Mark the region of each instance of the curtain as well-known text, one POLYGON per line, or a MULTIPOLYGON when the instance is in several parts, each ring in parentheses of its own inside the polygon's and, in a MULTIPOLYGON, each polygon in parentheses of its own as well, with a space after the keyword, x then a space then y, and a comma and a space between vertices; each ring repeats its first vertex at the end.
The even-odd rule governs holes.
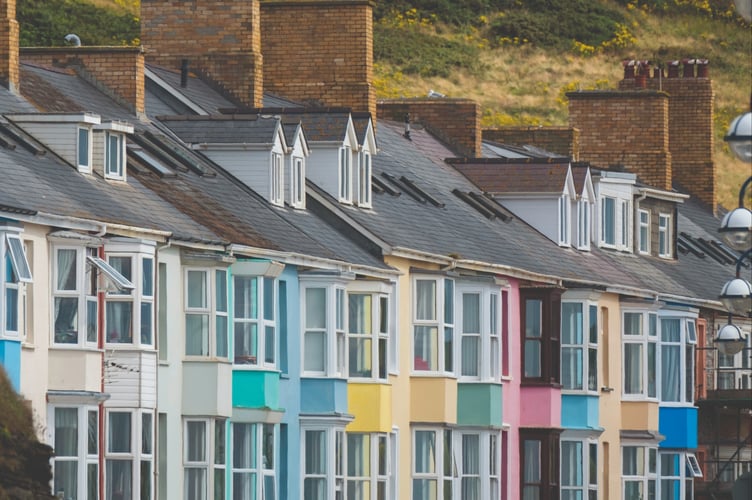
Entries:
POLYGON ((78 408, 55 408, 55 456, 60 457, 76 457, 78 454, 78 408))
POLYGON ((661 319, 661 340, 664 342, 681 342, 681 319, 661 319))
POLYGON ((462 295, 462 333, 461 348, 462 362, 461 371, 462 375, 469 376, 479 376, 480 360, 480 294, 474 293, 466 293, 462 295))
POLYGON ((246 472, 240 473, 233 473, 233 500, 254 500, 255 496, 257 474, 246 472))
POLYGON ((582 460, 583 444, 579 441, 561 441, 561 478, 562 486, 583 486, 583 464, 582 460))
POLYGON ((414 370, 438 370, 438 331, 436 327, 430 326, 415 326, 414 341, 414 370))
POLYGON ((190 355, 207 356, 209 352, 209 314, 186 314, 186 354, 190 355))
POLYGON ((462 436, 462 473, 463 477, 461 482, 462 498, 468 500, 480 500, 480 437, 476 434, 466 434, 462 436))
POLYGON ((433 280, 416 280, 416 303, 415 318, 418 320, 436 320, 436 282, 433 280))
POLYGON ((114 343, 132 343, 132 331, 131 327, 132 317, 133 303, 128 301, 107 301, 106 306, 106 316, 107 342, 114 343))
POLYGON ((348 444, 347 458, 348 466, 348 476, 355 477, 368 477, 371 471, 370 458, 370 436, 366 434, 347 434, 348 444))
POLYGON ((462 375, 476 377, 480 375, 479 371, 480 359, 480 337, 475 335, 471 336, 463 335, 461 344, 462 358, 462 375))
POLYGON ((309 430, 305 432, 305 474, 326 474, 326 432, 322 430, 313 431, 309 430))
POLYGON ((541 469, 540 460, 541 442, 538 440, 524 440, 524 446, 523 469, 523 478, 525 483, 539 483, 541 479, 541 469))
POLYGON ((185 468, 185 500, 206 500, 206 491, 207 487, 206 482, 206 470, 201 468, 185 468))
POLYGON ((626 343, 624 346, 624 386, 626 394, 640 394, 642 391, 642 344, 636 344, 626 343))
POLYGON ((304 370, 309 371, 317 371, 321 372, 325 371, 326 363, 326 332, 306 332, 305 335, 304 360, 304 370))
POLYGON ((661 345, 661 367, 662 371, 661 398, 662 401, 676 402, 680 401, 681 396, 680 391, 681 362, 680 357, 681 353, 679 345, 661 345))
POLYGON ((110 412, 108 426, 108 452, 115 453, 121 452, 124 453, 131 453, 131 413, 127 412, 110 412))
POLYGON ((206 439, 206 423, 201 421, 190 421, 186 423, 186 441, 185 445, 186 449, 186 462, 203 462, 207 460, 206 439))
POLYGON ((415 431, 415 471, 418 473, 436 473, 436 433, 433 431, 415 431))
POLYGON ((57 290, 63 290, 72 291, 76 290, 76 276, 77 272, 76 267, 76 263, 77 251, 70 249, 62 249, 57 251, 57 290))
POLYGON ((575 389, 579 390, 583 388, 583 349, 579 347, 561 347, 562 366, 561 367, 562 373, 561 374, 563 389, 575 389))
POLYGON ((244 423, 233 423, 233 469, 256 469, 256 424, 244 423))
POLYGON ((78 462, 74 461, 64 461, 56 460, 54 466, 54 493, 58 495, 62 494, 62 499, 67 500, 74 500, 78 498, 78 493, 77 472, 78 462))
POLYGON ((106 498, 109 500, 132 500, 132 462, 129 460, 118 460, 108 459, 106 462, 106 498))

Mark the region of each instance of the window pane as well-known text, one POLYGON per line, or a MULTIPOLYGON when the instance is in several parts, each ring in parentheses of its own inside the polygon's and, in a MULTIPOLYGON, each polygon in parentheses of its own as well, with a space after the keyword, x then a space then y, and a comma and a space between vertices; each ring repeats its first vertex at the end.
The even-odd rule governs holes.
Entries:
POLYGON ((129 460, 116 460, 108 459, 106 462, 106 498, 111 499, 117 498, 128 499, 132 499, 132 462, 129 460))
POLYGON ((270 278, 264 278, 263 282, 264 288, 264 319, 269 320, 275 320, 274 308, 274 279, 270 278))
POLYGON ((78 342, 78 299, 73 297, 55 297, 55 342, 60 343, 67 343, 74 344, 78 342))
POLYGON ((106 316, 107 342, 112 343, 132 343, 132 331, 131 327, 132 321, 132 310, 133 306, 132 302, 121 302, 107 301, 106 306, 106 316))
POLYGON ((188 462, 203 462, 207 460, 206 439, 206 422, 202 421, 188 421, 186 424, 185 452, 185 460, 188 462))
POLYGON ((141 460, 140 477, 141 482, 140 489, 140 494, 141 492, 140 500, 151 500, 151 483, 152 471, 151 473, 152 463, 146 460, 141 460))
POLYGON ((274 447, 275 437, 273 424, 263 424, 262 433, 262 459, 263 461, 262 465, 265 470, 274 470, 274 447))
POLYGON ((602 223, 603 241, 608 244, 615 244, 615 200, 612 198, 603 198, 603 216, 602 214, 603 219, 602 223))
POLYGON ((454 324, 454 281, 445 278, 444 283, 444 310, 445 322, 449 324, 454 324))
POLYGON ((226 463, 226 420, 217 420, 215 423, 214 450, 214 464, 223 465, 226 463))
POLYGON ((209 316, 206 314, 186 314, 186 355, 208 356, 209 352, 209 316))
POLYGON ((187 306, 191 308, 200 308, 204 309, 208 307, 207 294, 206 296, 207 286, 207 276, 205 271, 193 271, 189 270, 187 273, 187 306))
POLYGON ((108 451, 112 453, 119 453, 117 452, 127 453, 131 453, 131 413, 127 412, 109 412, 108 440, 108 451))
POLYGON ((66 290, 71 291, 76 290, 77 262, 77 251, 70 249, 61 249, 57 251, 57 290, 66 290))
POLYGON ((265 336, 264 343, 265 355, 264 362, 271 364, 275 363, 276 346, 275 337, 275 330, 274 326, 265 326, 265 336))
POLYGON ((78 499, 78 462, 74 461, 55 461, 54 468, 54 493, 58 495, 62 494, 62 498, 67 499, 78 499))
POLYGON ((436 320, 436 284, 435 280, 416 280, 416 303, 415 318, 418 320, 436 320))
POLYGON ((589 342, 593 344, 598 344, 598 313, 597 306, 593 305, 589 305, 589 342))
POLYGON ((227 272, 223 270, 215 270, 216 292, 216 310, 220 312, 227 312, 227 272))
POLYGON ((154 285, 153 274, 153 267, 154 263, 153 259, 149 258, 142 258, 142 294, 149 297, 153 296, 153 289, 154 285))
POLYGON ((324 372, 326 365, 326 332, 305 332, 304 360, 304 371, 324 372))
POLYGON ((539 340, 526 340, 524 350, 525 348, 525 377, 541 377, 541 345, 539 340))
POLYGON ((480 333, 480 294, 472 293, 462 294, 462 333, 480 333))
POLYGON ((99 423, 98 416, 98 412, 89 410, 87 418, 88 422, 87 451, 88 455, 97 455, 99 451, 98 448, 99 423))
POLYGON ((371 356, 372 341, 368 338, 359 338, 355 337, 349 339, 349 372, 351 377, 372 377, 372 354, 371 356))
POLYGON ((523 447, 524 451, 523 462, 523 477, 525 483, 539 483, 541 478, 541 466, 540 462, 541 442, 538 440, 525 440, 523 447))
POLYGON ((305 474, 326 474, 326 431, 320 430, 313 431, 309 430, 305 432, 305 474))
POLYGON ((233 423, 233 468, 240 469, 245 469, 256 468, 256 424, 238 423, 233 423))
POLYGON ((656 355, 657 345, 655 342, 649 342, 647 346, 648 370, 648 397, 656 397, 656 382, 657 378, 656 376, 657 370, 656 366, 657 354, 656 355))
POLYGON ((588 351, 588 390, 593 391, 597 391, 598 387, 597 376, 597 368, 598 352, 596 348, 589 348, 588 351))
POLYGON ((562 469, 561 476, 562 486, 583 486, 583 462, 582 458, 583 450, 583 444, 579 441, 561 441, 561 465, 562 469))
POLYGON ((84 128, 78 128, 78 165, 84 167, 89 167, 89 130, 84 128))
POLYGON ((461 343, 462 359, 462 375, 476 377, 480 375, 480 336, 463 336, 461 343))
POLYGON ((642 326, 642 313, 624 313, 624 335, 643 335, 642 326))
POLYGON ((216 337, 216 355, 219 357, 228 357, 228 317, 225 315, 218 315, 215 317, 216 331, 215 333, 216 337))
POLYGON ((583 389, 583 348, 561 347, 561 353, 562 363, 561 370, 562 384, 564 389, 577 390, 583 389))
POLYGON ((89 463, 87 466, 87 500, 94 500, 99 498, 99 469, 98 464, 94 463, 95 464, 89 463))
POLYGON ((322 288, 306 288, 306 321, 305 326, 309 329, 322 329, 326 328, 326 289, 322 288))
MULTIPOLYGON (((129 281, 133 282, 132 281, 133 272, 132 267, 132 257, 112 256, 108 259, 109 264, 124 277, 129 281)), ((130 293, 129 291, 126 290, 122 291, 111 292, 111 293, 122 294, 126 295, 130 293)))
POLYGON ((185 468, 185 496, 186 500, 202 500, 206 499, 207 482, 206 471, 205 469, 190 468, 185 468))
POLYGON ((680 387, 681 383, 680 378, 683 375, 681 371, 681 350, 679 345, 662 345, 661 350, 661 400, 669 402, 679 402, 681 396, 680 387))
POLYGON ((141 343, 148 345, 152 344, 152 304, 149 302, 142 302, 141 304, 140 321, 141 343))
POLYGON ((626 394, 641 394, 643 389, 642 378, 642 344, 628 344, 624 345, 624 386, 626 394))
POLYGON ((561 327, 563 344, 583 344, 583 305, 580 303, 562 303, 562 323, 561 327))
POLYGON ((413 479, 413 495, 412 500, 436 500, 438 497, 437 481, 429 479, 413 479))
POLYGON ((78 408, 55 408, 55 455, 58 457, 68 456, 69 457, 76 457, 78 454, 78 408))
POLYGON ((148 455, 152 454, 153 443, 152 414, 150 413, 142 413, 142 440, 141 449, 142 453, 148 455))
POLYGON ((240 319, 253 319, 258 318, 258 279, 255 277, 241 276, 234 276, 234 317, 240 319))
POLYGON ((257 364, 258 346, 258 325, 255 323, 235 322, 234 329, 234 342, 235 364, 257 364))
POLYGON ((427 431, 415 430, 415 473, 434 473, 436 470, 436 435, 435 431, 427 431))
POLYGON ((18 332, 18 290, 15 288, 5 287, 6 297, 6 330, 10 332, 18 332))
POLYGON ((415 326, 414 343, 414 370, 419 371, 438 371, 438 331, 436 327, 424 326, 415 326))
POLYGON ((525 337, 541 337, 541 325, 542 301, 535 299, 525 300, 525 337))
POLYGON ((97 343, 98 339, 98 304, 96 300, 87 299, 86 302, 86 320, 87 342, 93 343, 97 343))
POLYGON ((351 477, 367 477, 371 474, 370 453, 370 435, 366 434, 347 433, 347 475, 351 477))

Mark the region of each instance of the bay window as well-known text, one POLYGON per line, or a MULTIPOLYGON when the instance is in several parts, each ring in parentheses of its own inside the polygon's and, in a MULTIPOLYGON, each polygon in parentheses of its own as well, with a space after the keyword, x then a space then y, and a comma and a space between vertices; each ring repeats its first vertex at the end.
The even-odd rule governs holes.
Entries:
POLYGON ((53 493, 64 498, 84 498, 95 500, 99 498, 99 406, 91 406, 51 406, 49 410, 51 435, 50 443, 54 445, 54 455, 52 459, 53 493))
POLYGON ((598 447, 596 439, 570 439, 562 437, 560 445, 561 449, 561 500, 598 500, 598 447))
POLYGON ((657 398, 657 356, 658 334, 657 314, 649 311, 628 310, 623 313, 622 330, 623 356, 623 395, 628 399, 657 398))
POLYGON ((690 499, 694 498, 694 477, 703 477, 696 458, 694 454, 690 453, 675 451, 662 452, 658 456, 660 463, 659 465, 658 476, 660 495, 660 500, 669 500, 690 499))
POLYGON ((140 498, 144 500, 152 498, 153 492, 152 480, 154 456, 153 451, 154 446, 153 413, 144 411, 120 409, 108 409, 106 416, 105 479, 105 492, 106 498, 140 498))
POLYGON ((650 446, 638 446, 630 445, 628 446, 622 446, 622 498, 627 499, 657 499, 657 448, 650 446))
POLYGON ((597 392, 598 388, 597 371, 598 349, 598 309, 596 304, 586 301, 577 301, 563 300, 561 306, 561 381, 563 389, 571 391, 582 391, 597 392))
POLYGON ((413 282, 413 371, 442 372, 453 372, 454 351, 454 280, 446 278, 416 278, 413 282))
POLYGON ((458 313, 458 325, 460 329, 460 365, 459 374, 461 378, 472 380, 500 380, 500 361, 501 357, 500 334, 501 322, 505 319, 500 317, 500 293, 490 286, 475 286, 463 284, 457 286, 459 302, 458 313))
POLYGON ((4 228, 0 227, 0 297, 5 297, 0 306, 0 336, 8 336, 12 337, 23 336, 25 329, 24 325, 25 315, 25 285, 32 282, 31 269, 28 262, 24 245, 18 234, 9 232, 3 233, 4 228))
POLYGON ((343 378, 347 376, 346 336, 347 326, 346 295, 345 284, 355 276, 345 275, 335 278, 330 275, 323 276, 316 273, 301 276, 301 290, 303 341, 302 371, 304 376, 330 376, 343 378))
POLYGON ((183 454, 184 482, 184 500, 206 500, 210 498, 217 500, 225 499, 225 476, 227 464, 226 430, 227 422, 223 419, 209 419, 189 418, 184 420, 183 429, 183 454), (213 490, 213 496, 209 495, 213 490))
POLYGON ((660 354, 661 360, 660 381, 660 403, 692 404, 694 400, 694 347, 696 343, 696 327, 694 315, 679 315, 679 311, 662 311, 660 315, 660 354))
POLYGON ((127 344, 132 346, 153 347, 154 343, 153 333, 154 315, 154 265, 153 248, 149 254, 137 253, 110 252, 110 245, 106 246, 107 255, 107 264, 134 285, 132 289, 126 289, 120 288, 108 291, 105 302, 105 341, 109 344, 127 344))
MULTIPOLYGON (((384 288, 379 292, 370 293, 350 291, 347 296, 348 304, 348 319, 347 317, 349 377, 386 380, 388 366, 390 327, 391 322, 388 289, 384 288)), ((353 282, 350 289, 368 289, 368 284, 364 282, 353 282)))
POLYGON ((233 422, 232 427, 232 484, 233 498, 239 500, 254 500, 258 499, 273 500, 277 498, 276 494, 275 451, 276 429, 274 424, 262 423, 245 423, 233 422))
POLYGON ((228 294, 227 271, 223 269, 212 269, 186 268, 184 276, 185 290, 184 295, 185 317, 185 356, 192 356, 228 358, 228 317, 227 298, 228 294))
POLYGON ((537 429, 524 429, 520 430, 520 483, 521 499, 526 500, 533 500, 558 497, 559 485, 559 436, 557 430, 537 429))
MULTIPOLYGON (((341 499, 347 498, 346 493, 346 439, 344 429, 346 421, 329 422, 322 421, 318 422, 301 423, 301 454, 303 477, 303 500, 328 500, 332 498, 341 499)), ((358 468, 354 466, 354 471, 358 468)))
POLYGON ((234 364, 272 367, 276 367, 277 351, 277 307, 275 299, 277 282, 274 278, 266 277, 235 275, 233 279, 234 295, 234 315, 233 319, 234 339, 234 364))
POLYGON ((533 383, 558 384, 560 377, 560 341, 561 291, 556 289, 530 288, 520 290, 522 351, 523 383, 533 383))

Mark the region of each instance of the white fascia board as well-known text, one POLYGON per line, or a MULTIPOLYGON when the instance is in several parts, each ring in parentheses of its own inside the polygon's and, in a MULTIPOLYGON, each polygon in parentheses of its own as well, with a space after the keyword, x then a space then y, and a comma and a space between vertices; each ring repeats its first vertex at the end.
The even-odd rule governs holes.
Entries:
POLYGON ((364 143, 362 147, 367 150, 373 155, 377 154, 378 149, 377 146, 375 134, 373 130, 373 121, 369 117, 368 125, 366 130, 364 143))
POLYGON ((130 123, 122 121, 107 121, 100 124, 94 127, 93 130, 98 131, 111 131, 123 133, 128 134, 134 134, 134 127, 130 123))
POLYGON ((145 77, 168 93, 174 98, 187 107, 196 114, 205 116, 209 115, 209 113, 179 92, 173 87, 148 68, 144 68, 145 77))
POLYGON ((690 195, 685 194, 681 193, 676 193, 668 191, 647 187, 638 187, 637 190, 640 194, 644 194, 651 198, 674 202, 679 203, 683 203, 685 200, 690 198, 690 195))
POLYGON ((100 115, 93 113, 86 112, 82 113, 42 113, 26 114, 22 113, 14 114, 12 113, 3 115, 13 122, 25 123, 66 123, 89 124, 97 125, 101 123, 101 119, 100 115))
POLYGON ((348 120, 345 138, 344 136, 342 145, 348 145, 348 142, 353 151, 357 151, 359 146, 357 138, 357 134, 355 130, 351 115, 348 115, 348 120))

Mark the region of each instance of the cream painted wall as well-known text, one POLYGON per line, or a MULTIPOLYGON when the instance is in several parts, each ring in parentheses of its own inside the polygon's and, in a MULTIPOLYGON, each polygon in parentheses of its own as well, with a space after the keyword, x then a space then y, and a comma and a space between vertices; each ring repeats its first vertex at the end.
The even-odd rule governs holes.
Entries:
POLYGON ((621 498, 621 483, 620 432, 622 428, 621 401, 622 373, 621 364, 621 329, 619 297, 613 294, 604 294, 599 298, 600 351, 599 370, 599 412, 600 424, 604 429, 599 440, 599 457, 601 457, 599 468, 601 475, 598 479, 598 488, 602 493, 602 500, 616 500, 621 498), (603 392, 600 388, 609 388, 614 390, 603 392))

